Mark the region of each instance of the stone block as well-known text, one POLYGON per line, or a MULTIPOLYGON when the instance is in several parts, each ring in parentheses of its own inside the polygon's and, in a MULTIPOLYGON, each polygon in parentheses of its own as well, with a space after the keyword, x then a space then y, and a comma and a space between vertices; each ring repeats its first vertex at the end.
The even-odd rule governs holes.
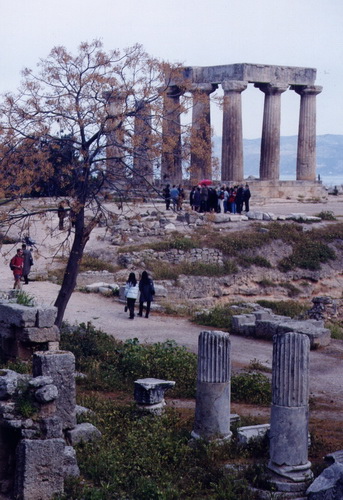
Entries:
POLYGON ((93 425, 89 423, 83 423, 75 426, 74 428, 67 431, 67 438, 71 445, 74 446, 82 442, 86 442, 93 441, 101 439, 102 435, 100 431, 93 425))
POLYGON ((56 386, 52 384, 49 384, 42 387, 41 387, 35 391, 35 399, 40 403, 45 404, 43 403, 48 403, 57 399, 58 395, 58 390, 56 386))
POLYGON ((255 332, 256 338, 259 338, 271 340, 273 337, 278 331, 278 327, 279 323, 273 319, 269 320, 260 320, 256 321, 256 325, 255 332))
POLYGON ((46 342, 59 342, 60 338, 60 334, 59 329, 56 325, 49 327, 43 327, 37 328, 39 327, 21 328, 22 329, 17 328, 17 337, 20 341, 25 342, 43 343, 46 342))
POLYGON ((75 357, 71 352, 63 351, 46 351, 42 352, 36 352, 33 357, 33 377, 44 375, 51 377, 58 390, 58 396, 56 400, 57 411, 56 414, 61 418, 63 429, 69 429, 75 427, 76 423, 76 414, 75 410, 76 400, 75 375, 75 357))
POLYGON ((343 499, 343 464, 339 463, 335 463, 326 469, 315 479, 306 492, 308 500, 326 500, 330 499, 334 500, 343 499))
POLYGON ((40 429, 41 433, 44 438, 44 439, 61 438, 63 437, 61 420, 57 417, 55 416, 51 416, 53 417, 43 418, 40 421, 40 429))
POLYGON ((289 321, 283 322, 278 325, 277 332, 281 334, 286 333, 292 331, 299 333, 304 334, 308 336, 310 340, 310 345, 311 349, 313 349, 329 345, 331 337, 331 333, 329 329, 317 327, 313 325, 312 320, 299 321, 290 319, 289 321))
POLYGON ((153 378, 147 378, 143 379, 139 379, 134 382, 134 397, 135 401, 139 404, 147 404, 151 405, 156 404, 163 402, 164 398, 164 392, 175 385, 175 381, 170 381, 153 378))
POLYGON ((259 425, 245 426, 237 429, 238 440, 240 444, 244 445, 248 443, 252 440, 260 439, 262 440, 266 435, 270 428, 270 424, 261 424, 259 425))
POLYGON ((3 322, 9 325, 12 325, 20 327, 32 327, 36 326, 37 309, 33 307, 29 307, 14 303, 6 304, 0 303, 0 316, 3 322))
POLYGON ((80 470, 77 463, 76 453, 73 447, 69 446, 66 446, 64 450, 64 461, 63 466, 64 474, 64 478, 71 477, 69 476, 78 477, 80 474, 80 470))
POLYGON ((63 439, 34 440, 24 439, 19 443, 17 448, 14 493, 14 498, 19 498, 27 500, 50 500, 55 495, 60 495, 63 493, 64 479, 64 473, 63 468, 65 443, 63 439))
POLYGON ((37 317, 36 322, 37 320, 36 326, 40 328, 48 328, 53 327, 56 319, 57 313, 57 308, 55 307, 38 307, 37 310, 37 317))
POLYGON ((4 370, 0 370, 0 399, 7 399, 15 393, 18 385, 18 383, 21 378, 17 373, 11 370, 7 369, 2 369, 4 370))

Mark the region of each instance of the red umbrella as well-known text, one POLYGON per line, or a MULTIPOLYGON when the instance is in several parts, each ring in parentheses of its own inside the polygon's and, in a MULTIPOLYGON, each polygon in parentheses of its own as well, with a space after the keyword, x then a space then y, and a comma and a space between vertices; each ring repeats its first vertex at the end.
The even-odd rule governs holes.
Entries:
POLYGON ((200 181, 200 185, 205 185, 207 186, 212 184, 212 180, 208 179, 204 179, 200 181))

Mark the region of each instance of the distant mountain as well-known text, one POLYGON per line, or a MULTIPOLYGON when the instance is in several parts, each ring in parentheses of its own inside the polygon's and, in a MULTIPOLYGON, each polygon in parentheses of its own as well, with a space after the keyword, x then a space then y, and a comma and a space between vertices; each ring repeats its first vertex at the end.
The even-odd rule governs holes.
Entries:
MULTIPOLYGON (((317 136, 317 168, 316 172, 322 176, 329 175, 343 175, 343 135, 336 135, 329 134, 317 136)), ((281 137, 280 146, 280 171, 281 175, 295 175, 296 169, 297 141, 297 136, 288 136, 286 137, 281 137)), ((245 177, 252 175, 258 178, 259 174, 260 151, 261 139, 243 139, 244 157, 244 173, 245 177)), ((216 136, 213 138, 214 146, 214 153, 221 161, 221 137, 216 136)))

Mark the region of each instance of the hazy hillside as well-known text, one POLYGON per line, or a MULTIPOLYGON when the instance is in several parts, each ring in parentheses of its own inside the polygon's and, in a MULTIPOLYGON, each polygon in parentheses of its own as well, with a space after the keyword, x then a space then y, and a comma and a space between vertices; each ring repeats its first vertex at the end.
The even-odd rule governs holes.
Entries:
MULTIPOLYGON (((336 135, 328 134, 326 135, 317 136, 317 174, 324 175, 343 175, 343 135, 336 135)), ((281 175, 290 175, 295 173, 296 166, 297 136, 290 136, 288 137, 281 137, 281 175)), ((260 146, 261 140, 257 139, 249 140, 245 138, 243 142, 244 150, 244 168, 245 176, 253 175, 259 177, 260 146)), ((216 136, 214 139, 214 146, 215 156, 221 159, 221 137, 216 136)))

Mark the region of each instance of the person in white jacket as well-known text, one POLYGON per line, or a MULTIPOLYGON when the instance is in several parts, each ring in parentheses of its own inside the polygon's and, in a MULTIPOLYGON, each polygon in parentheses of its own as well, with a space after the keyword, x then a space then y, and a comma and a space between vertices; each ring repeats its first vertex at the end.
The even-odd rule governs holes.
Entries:
POLYGON ((135 276, 135 273, 131 272, 129 275, 128 279, 125 286, 125 296, 127 300, 127 303, 125 307, 125 313, 128 309, 129 311, 129 319, 134 319, 135 314, 134 313, 135 302, 137 298, 139 290, 139 286, 135 276))

